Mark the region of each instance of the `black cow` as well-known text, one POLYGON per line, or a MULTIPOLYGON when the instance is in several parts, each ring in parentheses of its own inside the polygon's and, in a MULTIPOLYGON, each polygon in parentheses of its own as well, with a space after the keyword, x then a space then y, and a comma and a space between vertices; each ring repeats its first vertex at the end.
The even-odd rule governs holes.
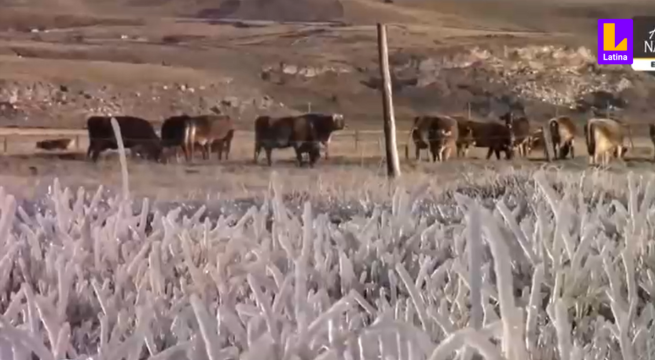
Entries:
POLYGON ((174 147, 176 151, 179 150, 185 151, 185 136, 186 124, 192 118, 187 115, 177 115, 179 116, 168 117, 163 123, 161 129, 161 142, 162 146, 166 151, 174 147))
MULTIPOLYGON (((123 144, 125 148, 142 153, 149 159, 158 161, 161 159, 162 149, 160 138, 157 135, 151 123, 141 118, 130 116, 114 116, 119 126, 122 136, 123 144)), ((91 158, 93 162, 96 162, 101 152, 110 149, 118 149, 118 146, 111 123, 111 117, 107 116, 93 116, 87 119, 87 126, 89 138, 89 145, 86 156, 91 158)))
POLYGON ((256 163, 262 148, 265 149, 268 165, 272 165, 271 153, 273 149, 278 149, 294 147, 299 166, 303 165, 302 154, 308 153, 311 168, 320 157, 320 149, 322 145, 327 147, 333 132, 344 129, 346 125, 342 114, 325 114, 309 113, 303 115, 274 118, 267 116, 260 116, 255 121, 255 138, 254 161, 256 163))

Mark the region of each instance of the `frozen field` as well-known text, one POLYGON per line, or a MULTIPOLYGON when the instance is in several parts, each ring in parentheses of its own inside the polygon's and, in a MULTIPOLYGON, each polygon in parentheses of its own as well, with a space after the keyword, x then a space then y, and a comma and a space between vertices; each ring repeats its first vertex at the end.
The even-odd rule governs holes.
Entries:
POLYGON ((478 351, 485 359, 649 359, 655 346, 652 295, 655 288, 653 253, 654 185, 649 178, 594 172, 517 171, 476 186, 464 186, 438 193, 420 184, 410 188, 398 188, 377 199, 311 201, 285 196, 278 189, 282 181, 273 176, 267 197, 254 201, 172 204, 154 209, 147 200, 133 201, 119 189, 66 189, 56 180, 41 199, 20 202, 3 190, 0 196, 0 359, 46 359, 209 359, 471 359, 478 351))

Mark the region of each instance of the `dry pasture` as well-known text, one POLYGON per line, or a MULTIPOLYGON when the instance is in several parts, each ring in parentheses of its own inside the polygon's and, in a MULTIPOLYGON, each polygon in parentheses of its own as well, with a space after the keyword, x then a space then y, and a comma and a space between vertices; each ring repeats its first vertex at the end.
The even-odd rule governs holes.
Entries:
MULTIPOLYGON (((194 199, 211 193, 230 198, 248 197, 267 192, 270 176, 274 171, 287 180, 284 184, 290 192, 314 192, 316 185, 329 194, 329 189, 339 189, 335 193, 347 193, 353 189, 361 189, 361 184, 369 184, 373 189, 380 188, 385 181, 385 167, 382 148, 383 144, 382 132, 367 130, 357 131, 345 130, 333 134, 328 160, 323 156, 314 169, 296 167, 293 149, 273 150, 273 167, 265 166, 265 155, 261 154, 257 165, 253 164, 253 131, 239 131, 235 133, 229 160, 218 161, 216 154, 212 153, 209 160, 203 160, 197 151, 192 164, 185 163, 181 155, 179 162, 173 157, 166 165, 128 157, 130 185, 135 193, 164 200, 194 199)), ((88 142, 86 130, 38 130, 0 129, 0 145, 8 148, 0 158, 0 183, 16 192, 25 194, 56 177, 70 186, 95 186, 102 185, 120 188, 120 167, 117 151, 107 151, 102 153, 98 163, 94 164, 84 158, 88 142), (36 141, 62 137, 74 137, 78 147, 67 151, 46 151, 35 148, 36 141)), ((517 157, 511 161, 505 160, 485 159, 487 149, 472 147, 467 158, 455 158, 443 163, 434 163, 426 160, 414 161, 413 144, 410 144, 409 160, 405 159, 405 145, 408 139, 407 132, 398 131, 398 148, 403 177, 400 181, 408 184, 427 181, 442 189, 462 181, 462 179, 483 176, 484 172, 496 173, 525 170, 535 170, 541 167, 555 167, 567 172, 594 171, 587 163, 587 154, 584 138, 576 138, 576 159, 560 160, 547 163, 542 150, 535 150, 526 158, 517 157)), ((625 163, 614 161, 604 171, 619 173, 630 171, 646 173, 654 169, 652 144, 647 137, 634 137, 635 149, 628 151, 625 163)))

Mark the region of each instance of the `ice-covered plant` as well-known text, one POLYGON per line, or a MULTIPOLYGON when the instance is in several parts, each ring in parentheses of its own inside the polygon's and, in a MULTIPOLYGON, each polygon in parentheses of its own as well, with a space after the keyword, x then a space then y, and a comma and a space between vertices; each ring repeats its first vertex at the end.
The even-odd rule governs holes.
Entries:
POLYGON ((647 359, 654 350, 653 307, 651 297, 655 288, 653 252, 653 192, 650 180, 628 177, 626 190, 597 201, 597 175, 584 178, 541 172, 531 177, 529 187, 481 203, 480 194, 455 192, 450 203, 435 204, 439 217, 422 212, 435 197, 424 188, 398 189, 389 196, 389 205, 335 224, 306 201, 300 214, 290 210, 273 177, 270 193, 260 206, 252 206, 243 214, 205 216, 204 206, 184 215, 180 207, 162 211, 147 199, 138 204, 125 191, 116 196, 81 188, 74 192, 55 181, 39 209, 28 211, 13 196, 0 189, 0 359, 32 359, 32 352, 40 359, 272 359, 473 359, 476 353, 487 359, 647 359))

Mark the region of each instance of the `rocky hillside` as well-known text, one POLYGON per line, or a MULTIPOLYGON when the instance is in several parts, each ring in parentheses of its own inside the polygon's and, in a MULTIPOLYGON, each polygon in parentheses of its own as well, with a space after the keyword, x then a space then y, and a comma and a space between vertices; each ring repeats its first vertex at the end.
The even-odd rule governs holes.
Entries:
POLYGON ((597 110, 630 120, 643 118, 655 108, 655 77, 622 66, 597 66, 595 56, 595 38, 572 30, 588 28, 590 11, 578 23, 573 10, 560 4, 544 10, 539 29, 526 26, 522 15, 526 9, 508 1, 505 13, 487 4, 456 3, 452 0, 429 4, 420 0, 397 0, 392 3, 372 0, 268 0, 194 0, 183 6, 176 0, 123 0, 116 2, 97 0, 61 0, 67 8, 81 8, 66 15, 35 12, 36 4, 45 4, 52 0, 26 0, 12 3, 0 12, 0 125, 80 127, 88 115, 100 113, 130 113, 157 121, 174 114, 223 111, 243 120, 246 128, 258 114, 286 114, 305 110, 343 112, 354 125, 379 127, 381 117, 379 73, 375 21, 389 22, 389 42, 396 111, 400 126, 407 126, 416 114, 433 111, 471 112, 477 116, 493 118, 509 110, 523 111, 537 121, 565 112, 581 119, 597 110), (313 21, 338 19, 330 23, 282 24, 278 20, 313 21), (214 20, 168 18, 163 16, 196 16, 200 15, 214 20))

